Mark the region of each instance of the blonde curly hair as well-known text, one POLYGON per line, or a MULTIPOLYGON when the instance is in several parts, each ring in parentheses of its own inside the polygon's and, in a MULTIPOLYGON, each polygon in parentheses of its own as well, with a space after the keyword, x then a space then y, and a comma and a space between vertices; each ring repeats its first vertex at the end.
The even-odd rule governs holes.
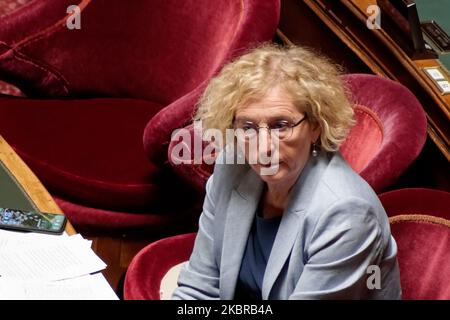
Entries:
POLYGON ((220 73, 210 81, 199 102, 194 121, 201 120, 203 129, 219 129, 225 138, 225 129, 231 128, 237 107, 252 101, 261 100, 270 89, 278 86, 285 90, 290 96, 294 105, 298 108, 299 112, 305 113, 311 123, 321 125, 320 144, 324 150, 332 152, 336 151, 345 139, 351 127, 354 123, 354 114, 353 109, 347 98, 347 91, 340 77, 341 69, 326 58, 307 48, 296 46, 281 46, 271 43, 266 43, 250 51, 224 66, 220 73))

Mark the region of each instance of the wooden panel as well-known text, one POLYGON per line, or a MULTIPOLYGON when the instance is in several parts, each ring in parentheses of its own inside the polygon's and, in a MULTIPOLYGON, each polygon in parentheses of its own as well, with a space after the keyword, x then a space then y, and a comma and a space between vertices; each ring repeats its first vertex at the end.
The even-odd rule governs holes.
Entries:
MULTIPOLYGON (((445 71, 446 69, 437 59, 419 60, 411 60, 392 38, 382 29, 378 30, 373 30, 373 33, 395 54, 398 59, 398 61, 407 67, 410 72, 416 77, 427 91, 433 98, 450 120, 450 95, 443 96, 432 82, 421 70, 424 67, 442 67, 445 71)), ((358 18, 363 22, 365 22, 368 16, 366 9, 370 4, 376 4, 376 0, 342 0, 342 3, 346 5, 355 15, 358 18)))
POLYGON ((339 40, 329 28, 318 18, 316 14, 306 3, 306 1, 294 0, 282 0, 281 5, 280 20, 278 34, 281 40, 288 40, 295 44, 312 48, 328 56, 335 62, 343 66, 347 72, 356 73, 372 73, 371 69, 367 67, 365 63, 351 50, 339 40))
MULTIPOLYGON (((344 63, 348 65, 349 61, 358 60, 373 73, 388 77, 401 83, 410 89, 420 101, 426 112, 428 121, 428 134, 445 157, 450 161, 450 95, 443 96, 425 74, 422 69, 425 66, 440 66, 439 60, 411 60, 405 52, 381 29, 369 29, 366 25, 368 15, 367 6, 376 4, 376 0, 342 0, 338 1, 320 0, 282 0, 282 7, 286 8, 283 17, 283 9, 280 25, 280 34, 284 35, 284 40, 290 40, 295 43, 301 43, 301 41, 292 41, 292 36, 303 39, 299 34, 309 34, 314 36, 305 36, 314 46, 314 41, 319 44, 324 40, 317 32, 325 26, 329 29, 328 33, 322 30, 320 34, 329 36, 329 40, 335 49, 340 50, 339 44, 334 43, 337 38, 340 42, 342 47, 346 47, 352 53, 344 56, 344 63), (315 17, 310 17, 306 20, 293 16, 296 11, 298 16, 306 12, 313 13, 315 17), (308 20, 312 21, 319 20, 312 24, 304 23, 308 20), (317 31, 311 30, 317 26, 317 31)), ((325 53, 329 54, 334 49, 327 46, 325 53)))
MULTIPOLYGON (((446 70, 439 60, 434 59, 420 60, 412 60, 390 36, 383 30, 383 29, 370 31, 396 56, 396 61, 404 66, 406 70, 419 84, 420 88, 416 91, 412 90, 418 97, 425 109, 429 123, 428 129, 428 133, 430 137, 436 144, 446 158, 450 161, 450 128, 449 124, 450 116, 450 95, 442 95, 439 90, 431 80, 427 77, 421 68, 428 67, 440 67, 444 70, 446 70), (427 97, 420 91, 426 91, 427 97)), ((366 8, 370 5, 376 4, 376 0, 344 0, 340 1, 364 24, 368 15, 366 8)))

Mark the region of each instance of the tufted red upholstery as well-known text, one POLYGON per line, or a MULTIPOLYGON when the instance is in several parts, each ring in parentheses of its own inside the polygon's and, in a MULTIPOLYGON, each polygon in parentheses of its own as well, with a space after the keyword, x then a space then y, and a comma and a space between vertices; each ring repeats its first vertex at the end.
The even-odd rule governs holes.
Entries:
MULTIPOLYGON (((363 74, 350 74, 343 76, 351 95, 350 99, 354 105, 357 123, 342 146, 340 151, 352 167, 358 173, 378 192, 392 184, 407 168, 419 154, 426 140, 426 119, 425 114, 420 104, 410 91, 399 83, 378 76, 363 74)), ((171 157, 172 152, 178 140, 174 138, 169 147, 168 155, 175 172, 202 192, 207 179, 212 172, 213 166, 198 160, 199 164, 175 164, 171 157)), ((193 127, 187 127, 191 131, 193 135, 193 127)), ((189 157, 193 159, 193 154, 189 157)))
POLYGON ((428 300, 443 299, 450 300, 450 193, 437 190, 417 188, 411 189, 402 189, 384 193, 379 196, 390 218, 391 224, 391 231, 398 245, 398 257, 403 295, 403 299, 408 300, 424 299, 428 300))
MULTIPOLYGON (((206 82, 225 62, 247 47, 272 38, 278 22, 279 1, 238 0, 230 1, 184 1, 181 5, 178 0, 155 1, 81 0, 33 0, 18 9, 3 16, 0 26, 0 79, 18 87, 28 98, 0 98, 0 133, 26 162, 53 194, 77 229, 87 226, 107 229, 126 228, 144 221, 167 221, 158 215, 156 219, 138 218, 138 214, 155 214, 175 194, 186 193, 165 167, 167 148, 172 130, 188 123, 196 102, 206 82), (81 29, 70 30, 66 27, 67 7, 77 3, 81 10, 81 29)), ((169 205, 167 211, 179 211, 169 205)))

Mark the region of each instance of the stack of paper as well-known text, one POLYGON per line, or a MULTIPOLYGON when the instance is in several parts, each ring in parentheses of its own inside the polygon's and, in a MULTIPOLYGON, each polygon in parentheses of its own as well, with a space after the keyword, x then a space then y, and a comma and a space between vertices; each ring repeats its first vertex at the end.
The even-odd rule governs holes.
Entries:
POLYGON ((104 269, 107 265, 91 250, 91 242, 82 238, 79 234, 72 236, 63 235, 59 236, 30 233, 20 233, 0 230, 0 299, 119 299, 101 274, 90 275, 104 269))

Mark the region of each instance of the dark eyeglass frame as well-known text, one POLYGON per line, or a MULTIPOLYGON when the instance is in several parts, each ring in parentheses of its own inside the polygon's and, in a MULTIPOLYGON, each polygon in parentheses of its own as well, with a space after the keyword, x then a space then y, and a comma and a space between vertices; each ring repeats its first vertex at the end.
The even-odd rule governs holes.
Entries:
MULTIPOLYGON (((305 113, 304 117, 297 122, 291 125, 287 126, 287 128, 289 128, 291 130, 289 136, 283 137, 285 138, 280 138, 280 140, 285 140, 289 139, 292 135, 293 129, 294 128, 298 126, 306 119, 307 119, 307 115, 305 113)), ((276 128, 271 128, 268 126, 256 126, 256 125, 251 129, 255 129, 256 133, 255 137, 256 136, 259 134, 259 130, 262 128, 264 128, 268 130, 269 134, 271 134, 271 131, 274 130, 280 130, 276 128)), ((235 123, 235 121, 234 119, 233 123, 235 123)), ((235 124, 234 125, 234 126, 236 130, 235 124)))

